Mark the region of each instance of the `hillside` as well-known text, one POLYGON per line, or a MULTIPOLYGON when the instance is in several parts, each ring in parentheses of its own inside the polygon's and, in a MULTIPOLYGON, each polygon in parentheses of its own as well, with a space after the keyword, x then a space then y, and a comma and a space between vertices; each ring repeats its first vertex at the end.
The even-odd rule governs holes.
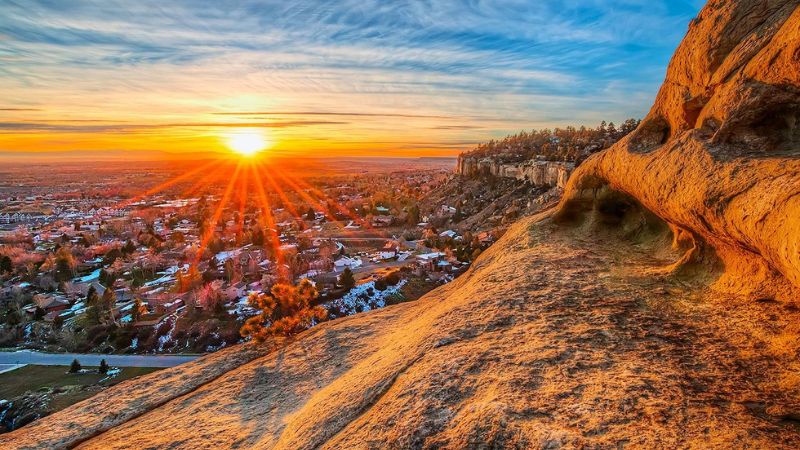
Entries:
POLYGON ((148 377, 153 385, 122 383, 88 400, 1 437, 1 448, 75 447, 85 449, 142 448, 580 448, 800 448, 800 126, 800 0, 711 0, 693 23, 673 59, 652 110, 637 129, 609 149, 589 157, 571 176, 560 205, 546 212, 520 220, 461 277, 418 300, 321 324, 272 352, 245 344, 148 377))

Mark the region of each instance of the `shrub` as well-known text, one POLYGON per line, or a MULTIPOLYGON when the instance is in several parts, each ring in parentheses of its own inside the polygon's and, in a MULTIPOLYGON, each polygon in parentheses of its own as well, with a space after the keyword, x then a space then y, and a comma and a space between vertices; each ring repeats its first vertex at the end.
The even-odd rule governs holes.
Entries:
POLYGON ((390 286, 394 286, 398 284, 399 283, 401 279, 400 272, 398 271, 392 271, 384 277, 384 280, 386 284, 390 286))
POLYGON ((304 280, 297 286, 285 284, 277 284, 272 287, 271 294, 261 293, 252 293, 248 300, 249 304, 261 312, 257 315, 247 320, 239 332, 243 338, 251 337, 257 342, 263 342, 268 336, 279 335, 289 336, 300 332, 308 328, 316 321, 324 320, 327 316, 327 311, 319 306, 312 306, 311 303, 319 294, 310 281, 304 280))

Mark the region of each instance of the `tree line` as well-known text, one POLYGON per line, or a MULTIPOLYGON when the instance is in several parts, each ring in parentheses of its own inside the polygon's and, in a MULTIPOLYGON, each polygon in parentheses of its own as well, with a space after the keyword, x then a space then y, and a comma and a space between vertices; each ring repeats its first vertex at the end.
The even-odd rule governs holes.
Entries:
POLYGON ((520 162, 533 159, 559 161, 580 162, 592 153, 608 148, 638 127, 640 120, 630 118, 626 120, 618 127, 613 123, 602 122, 597 128, 578 127, 570 126, 562 128, 522 131, 499 140, 493 140, 480 144, 463 155, 473 157, 491 157, 497 159, 501 162, 520 162))

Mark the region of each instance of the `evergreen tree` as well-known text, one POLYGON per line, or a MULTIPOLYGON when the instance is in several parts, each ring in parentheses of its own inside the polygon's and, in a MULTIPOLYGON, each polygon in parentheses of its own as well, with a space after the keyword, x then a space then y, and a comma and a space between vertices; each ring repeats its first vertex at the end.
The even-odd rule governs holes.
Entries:
POLYGON ((252 237, 252 241, 253 245, 259 246, 263 246, 265 241, 264 233, 261 229, 257 229, 253 234, 252 237))
POLYGON ((12 272, 13 268, 13 266, 11 258, 7 255, 4 255, 0 256, 0 274, 4 273, 8 273, 12 272))
POLYGON ((91 306, 97 305, 99 302, 99 297, 95 288, 92 284, 88 289, 85 301, 86 305, 91 306))
POLYGON ((352 270, 347 266, 342 273, 339 278, 339 283, 345 288, 349 290, 355 286, 355 279, 352 270))
POLYGON ((81 371, 82 367, 78 360, 74 358, 70 366, 69 373, 77 373, 81 371))
POLYGON ((108 373, 109 367, 105 359, 102 359, 100 363, 98 371, 99 373, 104 375, 108 373))
POLYGON ((108 287, 104 292, 101 298, 101 304, 100 308, 101 312, 101 318, 103 314, 109 317, 110 324, 116 322, 114 315, 114 309, 116 302, 116 296, 114 290, 108 287))

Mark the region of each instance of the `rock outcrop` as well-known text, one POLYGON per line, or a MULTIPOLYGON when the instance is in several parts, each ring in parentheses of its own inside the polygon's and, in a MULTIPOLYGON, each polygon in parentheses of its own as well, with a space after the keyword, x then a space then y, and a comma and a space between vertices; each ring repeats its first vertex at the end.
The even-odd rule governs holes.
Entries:
MULTIPOLYGON (((638 129, 611 148, 590 158, 579 167, 567 186, 562 215, 599 207, 597 194, 601 189, 625 194, 670 224, 674 230, 677 242, 691 250, 684 262, 717 259, 724 268, 717 288, 764 297, 796 298, 800 284, 800 97, 800 12, 797 0, 741 1, 711 0, 695 20, 669 66, 667 76, 651 110, 638 129)), ((624 200, 613 207, 621 210, 632 206, 624 200)))
POLYGON ((189 392, 184 388, 167 401, 163 389, 172 373, 176 384, 192 378, 185 367, 163 372, 159 379, 161 400, 147 412, 128 400, 136 391, 134 382, 125 382, 102 393, 105 409, 121 408, 122 419, 96 406, 92 398, 0 438, 1 448, 42 448, 73 445, 83 449, 144 448, 625 448, 800 448, 800 309, 796 303, 800 277, 800 139, 797 123, 800 78, 800 12, 798 0, 712 0, 695 20, 670 65, 666 81, 648 117, 633 134, 583 163, 571 177, 559 208, 518 222, 460 278, 413 302, 321 324, 283 348, 231 370, 189 392))
POLYGON ((575 166, 571 163, 554 161, 529 161, 518 163, 503 163, 491 158, 479 158, 460 155, 457 162, 457 174, 469 177, 490 176, 512 178, 528 182, 537 187, 555 187, 564 188, 575 166))

